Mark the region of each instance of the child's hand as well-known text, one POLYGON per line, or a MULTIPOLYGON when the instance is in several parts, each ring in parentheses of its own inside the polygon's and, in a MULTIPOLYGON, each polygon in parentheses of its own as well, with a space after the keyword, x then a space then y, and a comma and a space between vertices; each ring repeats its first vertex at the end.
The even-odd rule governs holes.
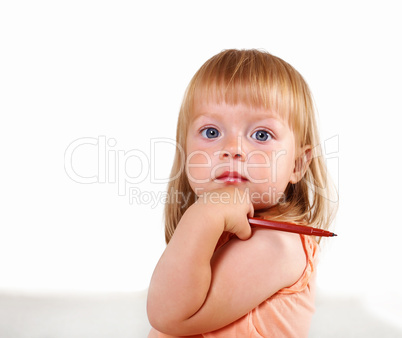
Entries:
POLYGON ((223 231, 234 233, 239 239, 246 240, 251 237, 251 229, 247 218, 253 216, 254 210, 248 191, 239 189, 234 187, 228 187, 205 193, 199 197, 195 205, 195 207, 201 208, 200 212, 209 214, 211 218, 222 222, 223 231))

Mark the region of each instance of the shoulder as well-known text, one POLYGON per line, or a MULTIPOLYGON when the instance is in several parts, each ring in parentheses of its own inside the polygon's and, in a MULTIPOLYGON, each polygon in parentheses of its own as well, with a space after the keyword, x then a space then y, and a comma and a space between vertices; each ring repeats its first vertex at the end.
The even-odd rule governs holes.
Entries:
POLYGON ((240 269, 256 277, 253 281, 255 287, 259 287, 267 293, 263 296, 267 298, 279 290, 295 283, 300 277, 306 267, 306 256, 302 240, 300 234, 295 234, 261 228, 254 228, 252 237, 245 241, 235 238, 233 238, 216 252, 218 261, 225 260, 230 260, 240 269))
POLYGON ((249 244, 256 257, 261 261, 261 265, 268 270, 274 269, 278 280, 278 289, 291 285, 299 279, 306 267, 306 256, 302 239, 300 235, 292 233, 259 228, 255 228, 249 244))
POLYGON ((285 232, 261 228, 253 228, 253 234, 251 238, 249 244, 255 246, 260 250, 269 251, 273 253, 282 253, 286 259, 290 257, 295 258, 295 256, 304 256, 303 242, 299 234, 285 232))

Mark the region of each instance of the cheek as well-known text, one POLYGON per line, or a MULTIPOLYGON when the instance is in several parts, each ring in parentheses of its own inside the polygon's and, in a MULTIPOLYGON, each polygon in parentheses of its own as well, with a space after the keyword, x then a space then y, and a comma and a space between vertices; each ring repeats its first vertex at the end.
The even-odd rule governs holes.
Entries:
POLYGON ((255 151, 247 155, 248 157, 244 167, 246 176, 252 181, 257 180, 259 181, 265 178, 265 179, 269 176, 269 172, 271 167, 271 156, 263 152, 255 151))
POLYGON ((212 159, 209 153, 202 151, 189 151, 187 155, 186 166, 186 173, 189 179, 190 185, 201 183, 209 178, 212 165, 212 159))
POLYGON ((294 159, 293 154, 289 154, 284 151, 282 152, 278 152, 274 158, 273 156, 271 169, 272 177, 272 182, 276 184, 279 190, 284 190, 288 184, 292 173, 294 168, 294 159))
POLYGON ((247 174, 250 179, 259 181, 261 183, 263 179, 266 183, 277 185, 280 189, 282 186, 286 187, 293 169, 293 156, 284 150, 282 151, 273 152, 268 154, 263 152, 255 152, 250 155, 247 162, 247 174))

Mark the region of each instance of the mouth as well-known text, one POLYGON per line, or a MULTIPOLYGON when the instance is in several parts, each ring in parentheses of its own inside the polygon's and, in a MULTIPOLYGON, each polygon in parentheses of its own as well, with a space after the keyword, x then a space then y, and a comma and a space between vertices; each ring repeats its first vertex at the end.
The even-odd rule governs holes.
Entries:
POLYGON ((216 177, 215 180, 216 181, 220 183, 224 183, 231 184, 246 182, 248 181, 247 178, 246 178, 235 171, 225 171, 225 172, 216 177))

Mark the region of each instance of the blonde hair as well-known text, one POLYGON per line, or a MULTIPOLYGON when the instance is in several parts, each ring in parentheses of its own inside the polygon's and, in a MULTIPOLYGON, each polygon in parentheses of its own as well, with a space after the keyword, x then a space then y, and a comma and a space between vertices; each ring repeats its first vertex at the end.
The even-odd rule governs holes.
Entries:
POLYGON ((177 225, 185 211, 196 201, 197 197, 191 188, 184 169, 187 129, 193 111, 194 101, 198 98, 231 104, 242 103, 255 107, 262 107, 279 113, 289 124, 295 135, 296 147, 312 146, 312 160, 303 178, 298 182, 294 184, 289 183, 284 193, 284 197, 278 206, 280 213, 275 218, 285 221, 308 224, 318 228, 327 229, 330 224, 335 213, 336 205, 332 197, 334 191, 328 177, 325 163, 321 153, 319 136, 312 97, 308 85, 300 74, 290 65, 281 59, 266 52, 257 50, 232 50, 223 51, 205 62, 192 78, 186 90, 178 118, 176 140, 178 145, 168 187, 169 202, 165 206, 165 237, 167 244, 174 232, 177 225))

